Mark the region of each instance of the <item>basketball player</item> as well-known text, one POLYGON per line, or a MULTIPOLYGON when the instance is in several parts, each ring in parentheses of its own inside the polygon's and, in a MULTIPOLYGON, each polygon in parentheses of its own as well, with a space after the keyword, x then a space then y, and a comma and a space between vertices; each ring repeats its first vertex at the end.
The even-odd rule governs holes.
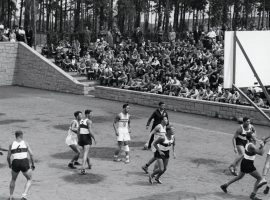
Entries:
MULTIPOLYGON (((166 131, 166 125, 168 124, 168 120, 166 116, 163 116, 161 123, 156 126, 151 132, 150 134, 153 135, 153 140, 155 140, 159 137, 165 137, 166 131)), ((155 154, 146 164, 142 166, 143 171, 145 171, 145 173, 148 173, 148 168, 156 159, 155 154)), ((156 150, 152 145, 152 151, 155 152, 156 150)))
POLYGON ((11 174, 12 174, 12 178, 10 184, 10 193, 9 200, 13 200, 13 193, 15 188, 15 184, 17 177, 20 172, 21 171, 27 180, 23 194, 21 200, 25 200, 27 199, 27 195, 31 185, 32 179, 32 172, 35 168, 32 150, 31 149, 28 143, 23 140, 23 132, 21 131, 16 131, 15 134, 16 139, 9 147, 7 158, 7 161, 10 169, 11 168, 12 169, 11 174), (31 170, 30 167, 28 157, 28 153, 30 158, 31 164, 31 170))
MULTIPOLYGON (((159 108, 154 111, 148 120, 146 126, 147 131, 148 129, 150 124, 153 119, 153 123, 152 126, 151 131, 159 124, 160 124, 164 116, 167 117, 168 120, 168 114, 165 109, 165 103, 163 102, 159 102, 159 108)), ((152 136, 150 132, 149 138, 145 145, 143 149, 146 150, 151 148, 151 145, 153 141, 153 134, 152 136)))
POLYGON ((81 172, 82 175, 86 174, 86 163, 88 163, 88 168, 91 168, 90 164, 89 152, 90 148, 92 144, 92 138, 94 141, 96 145, 96 141, 93 133, 92 126, 92 110, 85 110, 85 119, 83 119, 80 121, 79 130, 78 144, 83 147, 84 154, 83 155, 83 161, 82 165, 81 172))
POLYGON ((152 174, 149 174, 149 181, 152 185, 153 184, 153 180, 151 180, 155 177, 156 182, 160 184, 162 184, 161 180, 160 179, 161 176, 167 169, 168 164, 170 156, 170 150, 172 146, 173 153, 174 159, 175 157, 175 153, 174 149, 175 145, 174 128, 170 125, 168 125, 166 129, 166 133, 165 136, 161 136, 154 140, 153 145, 156 151, 155 150, 154 156, 156 160, 155 168, 154 169, 152 174))
POLYGON ((76 169, 77 168, 73 165, 79 165, 78 161, 80 154, 80 150, 78 144, 78 137, 79 123, 82 118, 82 112, 80 111, 76 111, 74 114, 75 119, 73 120, 72 121, 68 131, 68 134, 66 138, 66 144, 76 153, 68 165, 68 167, 72 169, 76 169))
POLYGON ((229 185, 241 179, 246 175, 244 174, 249 174, 258 180, 255 182, 253 191, 250 196, 250 199, 254 200, 258 200, 260 199, 256 197, 257 190, 261 187, 267 183, 265 182, 261 182, 262 178, 258 171, 256 169, 254 165, 254 161, 257 154, 262 156, 264 153, 264 143, 262 142, 260 143, 260 147, 256 149, 256 140, 255 136, 251 133, 247 133, 245 137, 246 137, 248 143, 247 143, 245 147, 244 156, 241 162, 239 175, 228 182, 220 186, 222 190, 226 193, 227 193, 227 189, 229 185))
POLYGON ((117 137, 118 149, 115 151, 114 156, 114 161, 116 161, 118 162, 122 160, 119 157, 119 155, 122 150, 126 153, 125 162, 127 165, 130 161, 130 157, 129 152, 130 151, 129 147, 130 135, 131 131, 130 124, 130 117, 129 112, 130 108, 129 104, 125 104, 124 103, 122 112, 120 113, 115 117, 113 125, 116 137, 117 137))
POLYGON ((256 135, 256 132, 254 126, 252 125, 251 124, 250 118, 246 117, 243 118, 243 123, 237 130, 233 137, 232 141, 234 149, 234 151, 237 155, 237 156, 233 162, 229 167, 230 172, 234 175, 236 176, 238 175, 237 173, 236 166, 238 166, 243 157, 245 149, 245 146, 247 142, 246 135, 247 133, 251 133, 255 135, 256 135))

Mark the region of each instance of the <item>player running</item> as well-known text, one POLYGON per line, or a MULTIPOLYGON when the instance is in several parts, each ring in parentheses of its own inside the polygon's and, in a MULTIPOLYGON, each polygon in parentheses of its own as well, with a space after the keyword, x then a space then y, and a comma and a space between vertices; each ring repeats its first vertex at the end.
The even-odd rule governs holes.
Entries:
POLYGON ((239 175, 228 182, 220 186, 221 189, 226 193, 227 193, 227 188, 233 183, 241 179, 246 175, 244 174, 249 174, 258 180, 255 182, 253 191, 250 196, 250 199, 255 200, 260 200, 256 195, 257 192, 259 188, 266 184, 266 182, 262 182, 262 177, 256 169, 254 165, 254 161, 257 154, 262 156, 264 153, 264 143, 262 142, 260 143, 260 147, 256 149, 256 139, 254 135, 250 133, 246 133, 246 138, 248 142, 245 147, 244 156, 241 162, 239 175))

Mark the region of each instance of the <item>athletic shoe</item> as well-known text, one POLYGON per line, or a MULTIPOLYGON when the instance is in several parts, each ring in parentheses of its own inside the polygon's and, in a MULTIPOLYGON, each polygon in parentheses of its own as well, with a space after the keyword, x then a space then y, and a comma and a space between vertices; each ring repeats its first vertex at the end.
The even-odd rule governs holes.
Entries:
POLYGON ((257 188, 257 189, 261 188, 263 185, 267 184, 267 181, 264 179, 263 179, 258 183, 257 188))
POLYGON ((125 160, 125 164, 127 164, 131 162, 129 161, 131 160, 127 159, 125 160))
POLYGON ((89 164, 88 167, 88 169, 92 169, 92 164, 89 164))
POLYGON ((118 162, 122 161, 121 158, 116 157, 115 156, 113 161, 118 162))
POLYGON ((250 199, 253 200, 263 200, 261 199, 257 197, 256 198, 256 193, 254 193, 252 192, 250 196, 250 199))
POLYGON ((152 184, 153 184, 153 182, 151 174, 149 174, 149 183, 152 184))
POLYGON ((76 169, 76 167, 72 164, 74 163, 70 163, 69 162, 68 167, 72 169, 76 169))
POLYGON ((266 187, 263 192, 264 194, 268 194, 269 192, 269 188, 270 190, 269 186, 266 186, 266 187))
POLYGON ((227 185, 225 184, 221 185, 220 188, 225 192, 223 193, 227 193, 227 185))
POLYGON ((162 184, 162 183, 159 178, 155 178, 155 180, 158 184, 162 184))
POLYGON ((148 173, 148 167, 144 165, 143 167, 142 165, 142 169, 147 175, 148 173))
POLYGON ((76 162, 75 160, 74 165, 82 165, 77 161, 76 162))
POLYGON ((85 175, 86 173, 85 169, 81 169, 80 173, 81 175, 85 175))

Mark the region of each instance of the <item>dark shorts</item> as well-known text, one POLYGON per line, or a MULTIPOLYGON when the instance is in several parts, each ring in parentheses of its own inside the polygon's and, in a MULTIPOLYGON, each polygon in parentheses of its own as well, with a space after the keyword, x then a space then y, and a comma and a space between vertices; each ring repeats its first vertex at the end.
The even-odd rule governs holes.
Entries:
POLYGON ((160 155, 158 151, 157 150, 154 154, 154 157, 157 159, 169 159, 170 155, 170 151, 169 150, 167 151, 161 151, 166 155, 162 156, 160 155))
POLYGON ((247 140, 239 139, 241 138, 237 138, 235 139, 236 141, 236 145, 245 147, 246 143, 247 145, 247 140))
POLYGON ((79 134, 78 137, 78 144, 79 146, 92 145, 92 140, 90 134, 79 134))
POLYGON ((254 165, 254 161, 252 160, 248 160, 244 158, 243 158, 241 162, 241 167, 240 165, 241 172, 246 173, 251 173, 255 171, 256 169, 254 165))
POLYGON ((21 171, 24 173, 28 171, 30 168, 29 160, 26 158, 24 159, 14 159, 12 162, 12 170, 17 173, 19 173, 21 171))

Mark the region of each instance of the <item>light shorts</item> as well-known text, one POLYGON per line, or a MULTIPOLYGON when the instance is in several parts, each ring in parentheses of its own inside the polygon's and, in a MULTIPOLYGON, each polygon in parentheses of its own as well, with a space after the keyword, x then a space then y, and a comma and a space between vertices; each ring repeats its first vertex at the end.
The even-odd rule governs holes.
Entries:
POLYGON ((117 141, 130 141, 130 135, 127 129, 118 129, 119 134, 117 138, 117 141))
POLYGON ((69 129, 65 142, 68 146, 73 145, 77 145, 78 143, 78 138, 77 134, 76 134, 70 130, 69 129))

